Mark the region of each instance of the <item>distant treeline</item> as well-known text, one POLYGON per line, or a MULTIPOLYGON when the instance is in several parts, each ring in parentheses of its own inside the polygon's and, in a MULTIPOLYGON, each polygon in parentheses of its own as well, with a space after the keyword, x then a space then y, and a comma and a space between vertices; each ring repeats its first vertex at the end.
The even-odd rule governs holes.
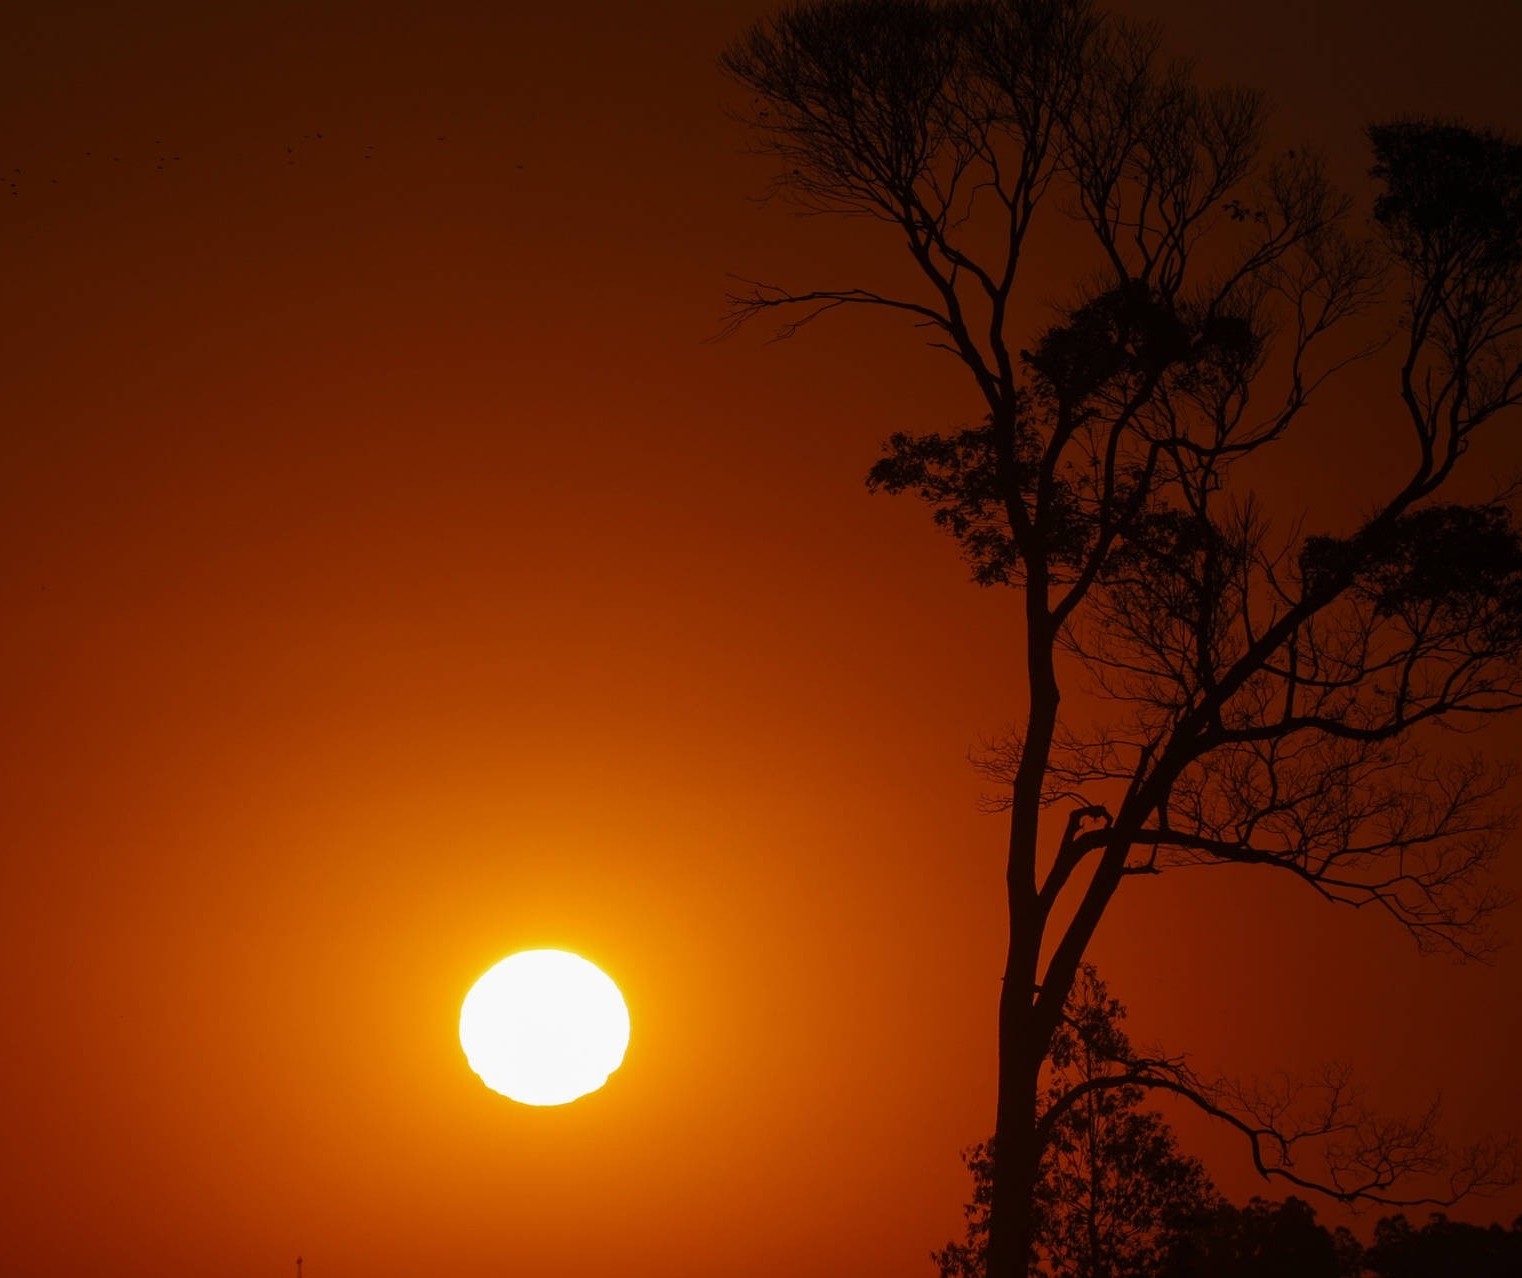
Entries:
MULTIPOLYGON (((1306 1202, 1293 1196, 1279 1203, 1255 1198, 1242 1208, 1223 1203, 1211 1214, 1180 1231, 1165 1249, 1164 1264, 1154 1278, 1404 1278, 1522 1278, 1522 1216, 1507 1229, 1498 1224, 1481 1226, 1455 1221, 1440 1212, 1430 1214, 1424 1224, 1413 1224, 1403 1213, 1383 1218, 1375 1224, 1371 1243, 1365 1246, 1344 1226, 1331 1231, 1317 1221, 1314 1209, 1306 1202)), ((1128 1271, 1110 1270, 1106 1278, 1132 1278, 1128 1271)))

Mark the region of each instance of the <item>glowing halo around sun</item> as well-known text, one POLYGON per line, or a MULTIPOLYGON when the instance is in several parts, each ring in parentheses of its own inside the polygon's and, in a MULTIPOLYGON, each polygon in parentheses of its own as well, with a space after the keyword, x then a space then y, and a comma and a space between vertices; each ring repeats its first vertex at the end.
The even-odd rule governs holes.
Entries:
POLYGON ((617 985, 593 963, 566 951, 544 949, 518 952, 499 962, 478 979, 461 1005, 459 1040, 472 1070, 494 1091, 526 1105, 553 1106, 568 1103, 600 1088, 624 1058, 631 1030, 628 1011, 617 985))

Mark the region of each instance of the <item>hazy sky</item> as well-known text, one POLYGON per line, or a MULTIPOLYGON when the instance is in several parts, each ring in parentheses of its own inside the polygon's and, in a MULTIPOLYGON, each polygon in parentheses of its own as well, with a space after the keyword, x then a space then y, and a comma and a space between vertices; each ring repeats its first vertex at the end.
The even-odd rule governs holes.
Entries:
MULTIPOLYGON (((288 1274, 299 1250, 309 1278, 524 1273, 929 1278, 927 1251, 957 1230, 967 1183, 956 1153, 992 1126, 994 1007, 1002 961, 1001 824, 979 813, 966 749, 1013 718, 1013 595, 977 591, 918 507, 867 496, 861 479, 890 430, 954 425, 974 410, 950 363, 891 321, 845 316, 772 346, 757 329, 715 344, 728 272, 814 284, 896 267, 890 238, 757 204, 767 165, 748 155, 715 55, 765 5, 702 3, 111 5, 16 0, 0 52, 0 403, 7 443, 0 484, 3 817, 0 1271, 33 1277, 288 1274), (635 1024, 627 1063, 603 1092, 559 1111, 520 1108, 480 1087, 454 1039, 459 1001, 475 976, 510 950, 545 945, 577 949, 620 981, 635 1024)), ((1412 1109, 1440 1090, 1456 1138, 1522 1123, 1514 1079, 1522 950, 1483 968, 1423 959, 1380 919, 1337 912, 1274 880, 1213 877, 1137 884, 1108 919, 1096 954, 1137 1035, 1233 1071, 1351 1059, 1389 1107, 1412 1109)), ((1162 21, 1208 73, 1265 87, 1281 106, 1276 145, 1322 144, 1340 175, 1358 181, 1364 120, 1414 110, 1522 129, 1513 62, 1522 24, 1514 3, 1289 3, 1237 11, 1217 0, 1125 5, 1162 21)), ((1380 459, 1345 468, 1394 405, 1373 375, 1329 400, 1263 479, 1274 509, 1335 524, 1380 459)), ((1259 1191, 1229 1139, 1190 1123, 1184 1133, 1233 1196, 1259 1191)), ((1522 463, 1515 421, 1472 462, 1471 481, 1522 463)), ((1496 754, 1522 757, 1522 722, 1491 735, 1496 754)), ((1509 1221, 1522 1207, 1517 1191, 1470 1213, 1509 1221)), ((1049 256, 1037 276, 1057 296, 1064 262, 1049 256)))

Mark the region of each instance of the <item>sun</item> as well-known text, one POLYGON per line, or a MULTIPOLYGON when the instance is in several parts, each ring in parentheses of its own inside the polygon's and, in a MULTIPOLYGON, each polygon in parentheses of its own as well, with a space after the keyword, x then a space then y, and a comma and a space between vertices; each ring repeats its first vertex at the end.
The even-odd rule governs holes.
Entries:
POLYGON ((614 982, 594 964, 570 952, 543 949, 522 951, 500 961, 477 980, 462 1003, 459 1028, 460 1043, 472 1069, 490 1089, 524 1104, 539 1106, 563 1105, 600 1088, 623 1060, 630 1036, 630 1019, 623 997, 614 982))

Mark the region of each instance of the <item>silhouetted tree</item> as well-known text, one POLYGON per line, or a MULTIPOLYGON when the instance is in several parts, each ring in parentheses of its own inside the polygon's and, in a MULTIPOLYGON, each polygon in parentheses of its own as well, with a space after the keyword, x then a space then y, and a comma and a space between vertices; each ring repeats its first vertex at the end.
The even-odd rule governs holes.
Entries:
POLYGON ((1224 1202, 1194 1222, 1193 1229, 1173 1236, 1169 1253, 1154 1273, 1154 1278, 1358 1278, 1362 1270, 1362 1249, 1350 1232, 1340 1226, 1334 1234, 1316 1221, 1314 1208, 1293 1195, 1281 1203, 1254 1198, 1242 1209, 1224 1202))
POLYGON ((1482 1227, 1449 1220, 1443 1213, 1434 1213, 1422 1228, 1413 1228, 1402 1214, 1380 1220, 1376 1225, 1373 1244, 1363 1253, 1366 1269, 1381 1278, 1513 1278, 1522 1272, 1522 1217, 1515 1221, 1509 1231, 1496 1224, 1482 1227))
MULTIPOLYGON (((1383 911, 1426 947, 1474 954, 1499 898, 1483 879, 1506 824, 1496 801, 1505 776, 1473 756, 1439 752, 1434 727, 1472 724, 1522 701, 1522 547, 1504 491, 1473 505, 1454 500, 1447 484, 1480 430, 1522 398, 1522 146, 1490 132, 1420 119, 1373 126, 1374 236, 1362 240, 1312 154, 1263 155, 1264 103, 1249 91, 1199 88, 1187 68, 1160 56, 1156 32, 1113 19, 1081 0, 806 0, 752 26, 722 57, 729 75, 752 92, 755 142, 781 161, 774 190, 808 209, 881 223, 916 281, 900 290, 845 281, 803 289, 749 281, 733 299, 733 322, 776 313, 788 334, 827 311, 859 305, 901 312, 963 366, 977 420, 953 432, 894 433, 869 478, 873 489, 918 494, 961 547, 976 582, 1019 589, 1024 623, 1016 658, 1026 718, 985 760, 1007 807, 1009 943, 998 1012, 998 1090, 989 1220, 989 1272, 999 1278, 1028 1272, 1045 1145, 1041 1079, 1088 946, 1117 891, 1133 877, 1203 865, 1252 866, 1289 875, 1331 902, 1383 911), (1281 440, 1325 381, 1371 350, 1347 323, 1384 306, 1397 355, 1387 402, 1362 402, 1383 460, 1401 472, 1351 527, 1307 535, 1271 525, 1236 465, 1281 440), (1042 213, 1066 214, 1088 244, 1069 302, 1045 325, 1025 323, 1020 268, 1042 213), (1111 705, 1108 715, 1062 713, 1080 675, 1111 705)), ((1242 1131, 1258 1170, 1291 1184, 1394 1202, 1404 1176, 1445 1166, 1430 1114, 1401 1125, 1368 1121, 1341 1072, 1297 1090, 1202 1079, 1177 1058, 1136 1058, 1107 1085, 1170 1089, 1242 1131), (1320 1138, 1327 1166, 1313 1176, 1305 1145, 1320 1138)), ((1442 1201, 1509 1174, 1489 1149, 1453 1161, 1442 1201)))
MULTIPOLYGON (((1050 1278, 1153 1278, 1176 1237, 1216 1211, 1219 1200, 1201 1163, 1178 1150, 1173 1133, 1160 1114, 1141 1108, 1145 1090, 1136 1086, 1099 1086, 1134 1056, 1121 1026, 1125 1013, 1089 964, 1083 966, 1053 1044, 1043 1119, 1050 1126, 1037 1189, 1036 1255, 1040 1273, 1050 1278)), ((992 1161, 988 1142, 963 1154, 974 1179, 965 1239, 932 1254, 943 1278, 985 1278, 992 1161)))

